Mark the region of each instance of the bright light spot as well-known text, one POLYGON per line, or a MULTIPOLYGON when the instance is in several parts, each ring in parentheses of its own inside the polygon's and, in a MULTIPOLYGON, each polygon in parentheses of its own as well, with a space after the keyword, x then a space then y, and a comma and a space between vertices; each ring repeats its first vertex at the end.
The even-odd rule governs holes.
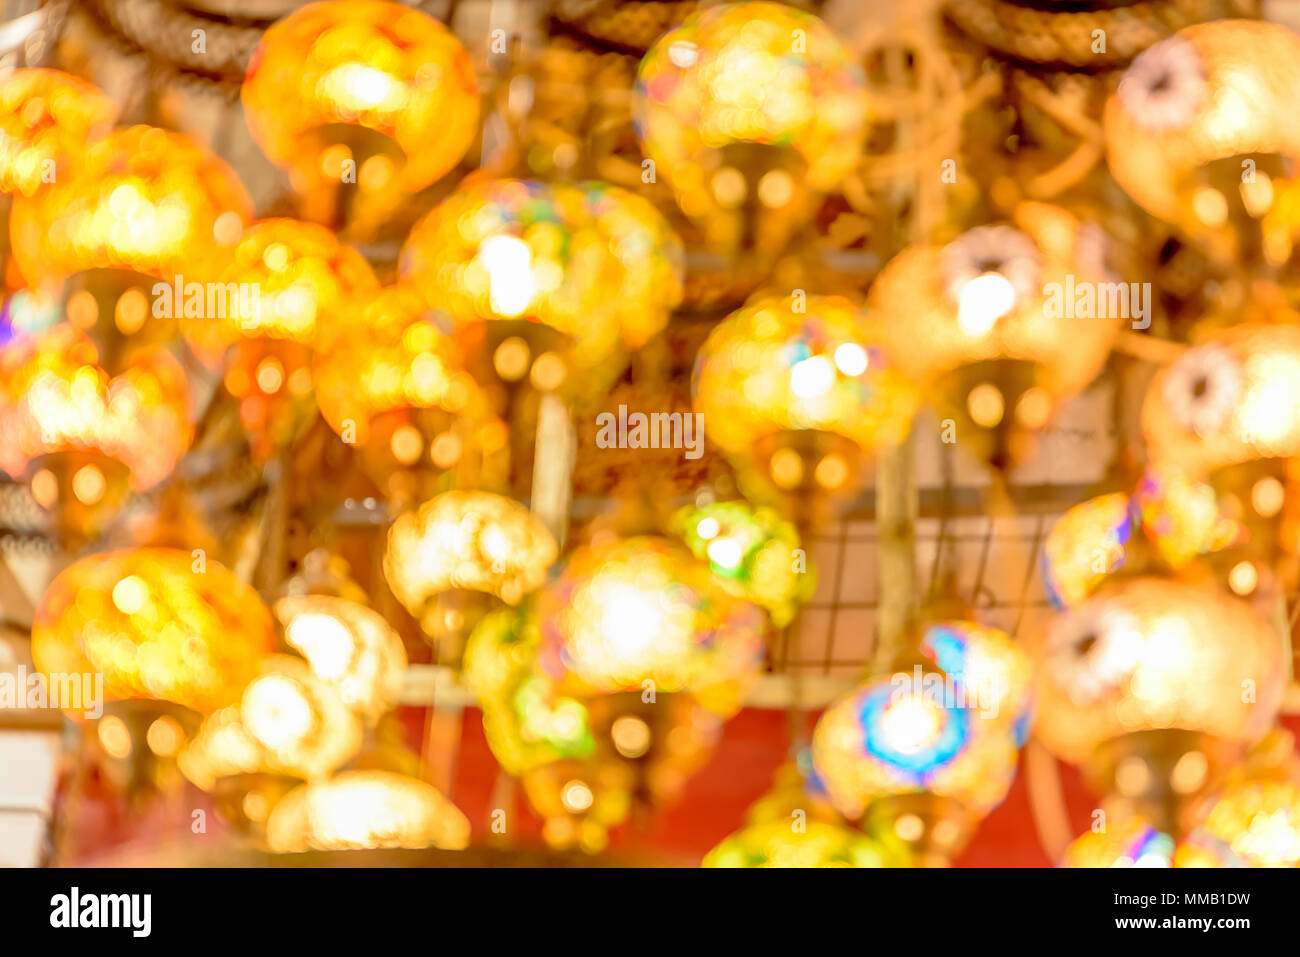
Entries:
POLYGON ((846 342, 837 347, 834 354, 835 364, 844 375, 851 376, 859 376, 866 371, 869 361, 867 353, 858 343, 846 342))
POLYGON ((131 615, 138 613, 144 606, 148 599, 148 588, 146 584, 139 576, 129 575, 119 581, 112 591, 113 604, 124 614, 131 615))
POLYGON ((573 813, 581 813, 587 810, 592 806, 594 799, 591 789, 583 782, 574 780, 567 783, 562 790, 561 800, 565 808, 573 813))
POLYGON ((942 711, 936 703, 918 694, 907 694, 889 705, 881 715, 881 732, 890 749, 906 754, 914 754, 937 739, 942 727, 942 711))
POLYGON ((962 287, 959 298, 958 323, 962 331, 971 336, 981 336, 987 334, 999 319, 1015 308, 1015 290, 1010 281, 1000 273, 988 272, 972 279, 962 287))
POLYGON ((797 362, 791 369, 791 389, 799 398, 810 399, 823 395, 830 390, 835 380, 834 366, 823 356, 813 356, 797 362))
POLYGON ((709 546, 707 552, 711 562, 725 569, 734 569, 739 565, 743 556, 743 552, 740 543, 732 538, 721 538, 712 542, 709 546))
POLYGON ((290 620, 286 632, 286 640, 307 658, 313 671, 322 679, 333 681, 345 676, 355 655, 355 642, 351 633, 343 623, 330 615, 314 613, 300 615, 290 620))
POLYGON ((480 244, 478 257, 489 276, 489 297, 492 311, 504 316, 519 316, 527 310, 537 291, 531 267, 532 253, 528 245, 522 240, 512 236, 496 235, 488 238, 480 244))

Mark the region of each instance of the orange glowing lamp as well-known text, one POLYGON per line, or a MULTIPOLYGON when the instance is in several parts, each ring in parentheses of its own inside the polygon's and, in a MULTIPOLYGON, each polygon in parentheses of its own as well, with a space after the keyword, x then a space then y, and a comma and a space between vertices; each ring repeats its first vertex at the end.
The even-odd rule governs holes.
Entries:
POLYGON ((39 602, 32 628, 32 656, 38 668, 46 674, 103 673, 106 700, 145 699, 172 702, 204 715, 234 702, 274 646, 275 632, 271 615, 254 590, 221 565, 202 554, 167 548, 140 548, 94 554, 72 564, 56 577, 39 602))
POLYGON ((215 366, 225 359, 224 384, 240 402, 241 418, 253 437, 255 452, 261 456, 291 438, 306 418, 312 383, 311 361, 314 348, 327 346, 352 322, 354 303, 378 291, 379 283, 364 257, 322 226, 288 219, 268 219, 252 225, 231 249, 222 250, 207 263, 208 287, 226 291, 216 302, 205 301, 185 311, 180 321, 181 332, 198 355, 215 366))
POLYGON ((488 415, 488 399, 465 367, 460 347, 428 319, 423 302, 407 287, 393 285, 357 304, 354 320, 331 347, 317 354, 313 371, 317 401, 325 420, 345 442, 360 451, 361 467, 395 499, 403 502, 430 497, 440 491, 439 479, 463 464, 474 463, 504 448, 507 432, 502 420, 488 415))
POLYGON ((252 203, 231 167, 184 135, 146 125, 113 131, 87 149, 68 178, 50 184, 34 195, 15 197, 10 224, 13 253, 21 273, 33 287, 92 269, 129 270, 169 282, 209 256, 218 247, 235 242, 252 213, 252 203))
POLYGON ((472 59, 453 33, 427 14, 395 2, 319 2, 303 6, 268 29, 252 59, 240 95, 254 137, 272 163, 289 170, 293 187, 304 194, 325 183, 340 184, 349 172, 363 192, 375 193, 394 185, 403 193, 414 193, 439 179, 461 159, 478 134, 479 103, 472 59))
POLYGON ((107 134, 117 115, 116 105, 98 87, 62 71, 47 69, 13 69, 0 84, 0 180, 0 192, 31 196, 46 184, 58 182, 69 175, 71 165, 87 144, 107 134))

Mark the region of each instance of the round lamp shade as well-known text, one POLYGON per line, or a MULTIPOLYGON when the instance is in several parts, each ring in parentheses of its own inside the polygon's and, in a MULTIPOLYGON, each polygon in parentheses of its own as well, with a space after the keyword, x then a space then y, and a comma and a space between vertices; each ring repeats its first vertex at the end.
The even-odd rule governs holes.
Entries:
POLYGON ((711 178, 725 167, 727 146, 753 144, 793 150, 802 157, 809 186, 818 192, 833 189, 859 160, 867 122, 867 94, 864 73, 830 29, 816 15, 768 1, 722 4, 697 12, 658 39, 639 66, 633 112, 643 149, 680 193, 687 194, 684 208, 691 211, 691 193, 709 188, 711 178))
POLYGON ((400 3, 336 1, 306 4, 269 28, 253 56, 240 95, 253 136, 272 162, 291 171, 294 186, 304 192, 324 178, 342 181, 344 162, 361 163, 352 181, 379 188, 394 180, 409 194, 430 185, 450 170, 465 154, 478 132, 479 102, 472 58, 451 31, 427 14, 400 3), (386 137, 398 149, 357 156, 365 142, 356 135, 368 131, 386 137))
POLYGON ((234 702, 275 644, 272 616, 255 592, 222 566, 200 554, 165 548, 143 548, 99 553, 73 563, 55 578, 40 601, 33 623, 31 652, 38 668, 45 673, 104 673, 104 695, 109 700, 140 698, 170 701, 205 715, 234 702))
POLYGON ((10 227, 14 258, 23 276, 33 287, 91 269, 132 270, 170 283, 205 260, 218 248, 234 243, 252 214, 252 202, 232 169, 224 161, 181 134, 146 125, 116 130, 88 146, 73 167, 73 175, 48 185, 31 197, 17 196, 12 209, 10 227))
POLYGON ((117 115, 117 107, 101 89, 70 74, 50 69, 21 68, 10 71, 0 83, 0 130, 5 136, 0 142, 0 192, 31 196, 45 184, 54 183, 69 176, 71 167, 88 144, 108 133, 117 115))
POLYGON ((272 852, 336 851, 375 848, 401 848, 412 849, 435 847, 447 850, 461 850, 469 845, 471 825, 465 815, 432 785, 391 772, 376 770, 345 771, 325 781, 303 785, 284 796, 276 805, 267 821, 266 838, 272 852))
POLYGON ((542 639, 540 658, 543 669, 557 679, 570 675, 584 688, 602 692, 641 691, 648 681, 660 692, 690 692, 723 715, 733 714, 756 677, 764 655, 762 610, 722 589, 705 565, 682 546, 656 536, 641 536, 585 546, 573 551, 532 599, 542 639))
POLYGON ((1108 583, 1081 604, 1064 612, 1051 623, 1041 644, 1036 693, 1036 734, 1055 755, 1071 763, 1085 762, 1101 743, 1133 732, 1172 729, 1204 733, 1227 742, 1247 745, 1262 736, 1272 723, 1280 706, 1285 670, 1279 637, 1253 607, 1219 590, 1212 582, 1146 577, 1108 583))
POLYGON ((441 494, 413 511, 401 515, 390 528, 383 569, 392 591, 413 615, 420 616, 429 600, 445 590, 460 588, 487 593, 513 605, 541 584, 559 549, 544 524, 523 505, 503 496, 481 491, 452 491, 441 494))
POLYGON ((1300 74, 1300 36, 1282 25, 1262 21, 1219 20, 1191 25, 1148 48, 1133 60, 1106 106, 1104 120, 1108 168, 1125 191, 1152 215, 1179 227, 1208 252, 1240 257, 1245 249, 1237 242, 1224 245, 1225 231, 1233 229, 1231 210, 1239 210, 1238 225, 1252 219, 1262 226, 1263 254, 1276 265, 1290 258, 1294 222, 1289 171, 1281 166, 1265 171, 1271 156, 1293 164, 1300 155, 1300 132, 1294 123, 1293 96, 1300 74), (1213 164, 1223 165, 1216 177, 1213 164), (1287 183, 1275 178, 1285 173, 1287 183))
POLYGON ((1291 458, 1300 452, 1300 327, 1289 325, 1242 325, 1219 331, 1160 370, 1149 386, 1142 410, 1143 430, 1152 464, 1178 472, 1192 479, 1204 479, 1223 468, 1263 458, 1291 458))

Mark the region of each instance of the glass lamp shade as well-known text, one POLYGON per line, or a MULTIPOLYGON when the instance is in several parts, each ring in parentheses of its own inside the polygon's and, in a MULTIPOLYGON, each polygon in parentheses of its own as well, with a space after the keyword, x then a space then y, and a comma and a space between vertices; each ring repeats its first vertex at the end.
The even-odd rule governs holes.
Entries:
POLYGON ((1243 542, 1247 533, 1243 524, 1229 514, 1210 483, 1190 479, 1178 469, 1152 468, 1145 473, 1133 497, 1140 513, 1143 532, 1166 564, 1173 569, 1183 568, 1197 557, 1221 551, 1243 542))
POLYGON ((962 707, 955 697, 929 691, 931 682, 936 688, 956 687, 941 675, 928 670, 919 689, 913 686, 915 676, 903 673, 869 683, 829 707, 818 723, 813 737, 812 756, 816 773, 836 808, 848 818, 859 819, 876 798, 924 794, 955 800, 973 819, 981 818, 1004 799, 1014 777, 1018 750, 1012 732, 1000 722, 985 720, 979 709, 962 707))
POLYGON ((1143 430, 1152 463, 1195 479, 1204 479, 1221 469, 1264 458, 1291 458, 1300 452, 1300 327, 1285 325, 1241 325, 1217 332, 1159 371, 1149 387, 1142 408, 1143 430))
MULTIPOLYGON (((463 186, 414 226, 401 255, 401 276, 412 283, 430 308, 444 313, 458 330, 483 329, 491 340, 506 336, 523 336, 536 353, 555 352, 562 361, 558 383, 545 383, 553 388, 582 386, 574 369, 595 370, 616 354, 624 336, 619 322, 632 307, 646 307, 628 334, 635 341, 660 322, 650 302, 619 302, 620 293, 639 279, 617 259, 619 251, 633 264, 638 261, 630 246, 621 246, 602 230, 593 211, 602 207, 595 189, 514 179, 487 179, 463 186)), ((620 231, 617 218, 606 216, 606 229, 620 231)), ((535 383, 542 372, 534 368, 535 383)))
POLYGON ((1045 539, 1042 563, 1043 578, 1050 600, 1057 609, 1079 604, 1110 574, 1124 565, 1125 547, 1133 531, 1130 495, 1123 493, 1110 493, 1095 497, 1070 508, 1053 524, 1045 539))
POLYGON ((479 491, 449 491, 398 517, 390 529, 384 560, 385 576, 395 595, 412 614, 421 618, 430 599, 452 588, 488 593, 513 606, 541 583, 559 550, 544 524, 520 503, 496 494, 479 491))
POLYGON ((764 297, 734 312, 716 326, 698 353, 693 382, 696 411, 703 414, 707 435, 727 453, 748 452, 758 437, 774 433, 814 429, 841 435, 866 452, 897 443, 907 435, 921 395, 897 369, 897 362, 880 345, 881 332, 869 317, 844 297, 811 295, 802 300, 786 297, 764 297))
POLYGON ((1038 650, 1035 733, 1054 754, 1071 763, 1083 763, 1105 742, 1135 732, 1171 729, 1204 734, 1236 746, 1248 745, 1267 732, 1280 706, 1285 671, 1279 638, 1255 609, 1205 580, 1142 577, 1108 583, 1081 604, 1062 613, 1049 626, 1038 650))
POLYGON ((1211 803, 1203 822, 1193 835, 1211 844, 1224 845, 1246 865, 1261 867, 1300 867, 1300 786, 1294 780, 1244 780, 1230 786, 1211 803))
POLYGON ((15 196, 10 223, 13 256, 27 283, 35 287, 90 269, 129 270, 169 282, 209 257, 218 248, 235 242, 252 213, 252 202, 231 167, 183 135, 147 125, 115 130, 87 147, 74 166, 72 175, 41 188, 34 196, 15 196))
POLYGON ((985 460, 1023 458, 1032 437, 1046 426, 1058 402, 1081 391, 1101 372, 1120 327, 1137 314, 1126 284, 1106 285, 1115 279, 1105 267, 1105 238, 1095 226, 1085 226, 1063 209, 1039 203, 1023 203, 1015 208, 1012 223, 974 227, 945 246, 919 245, 905 249, 886 264, 871 289, 867 304, 879 321, 882 341, 900 371, 928 392, 941 415, 954 418, 960 431, 985 460))
POLYGON ((469 465, 478 476, 499 474, 504 468, 501 454, 509 437, 503 421, 491 414, 490 400, 468 371, 459 345, 430 321, 422 301, 409 288, 392 285, 360 303, 349 328, 328 348, 316 353, 313 373, 317 403, 325 420, 344 441, 358 449, 360 467, 392 498, 401 504, 422 501, 447 488, 444 477, 469 465))
POLYGON ((670 312, 682 302, 684 291, 684 252, 682 243, 664 216, 648 200, 626 189, 598 181, 586 181, 578 185, 598 230, 607 237, 610 250, 619 264, 620 287, 615 296, 615 305, 620 313, 618 322, 623 342, 628 348, 639 348, 666 326, 670 312))
POLYGON ((752 506, 741 499, 682 507, 671 519, 671 530, 679 535, 697 558, 707 562, 717 581, 731 593, 763 607, 778 627, 787 625, 816 587, 816 570, 805 564, 801 571, 797 554, 801 541, 793 523, 786 521, 772 508, 752 506))
POLYGON ((469 846, 471 827, 467 817, 432 785, 399 774, 379 770, 344 771, 327 780, 303 785, 285 795, 276 805, 267 821, 266 836, 270 850, 277 853, 392 848, 414 849, 432 847, 457 851, 469 846))
POLYGON ((74 562, 54 579, 42 598, 33 621, 32 656, 39 669, 47 674, 103 673, 106 700, 141 698, 169 701, 205 715, 234 702, 275 644, 272 616, 255 592, 226 568, 200 554, 165 548, 143 548, 99 553, 74 562))
POLYGON ((317 676, 305 660, 287 655, 271 655, 264 660, 259 673, 245 686, 237 704, 211 714, 178 757, 178 765, 187 778, 203 790, 212 790, 221 779, 241 775, 273 774, 311 781, 323 779, 358 753, 362 743, 362 723, 344 702, 338 685, 317 676))
POLYGON ((829 868, 838 867, 877 868, 886 866, 886 856, 879 845, 860 831, 842 825, 812 820, 804 822, 800 830, 794 829, 789 819, 751 825, 729 836, 707 853, 701 864, 704 868, 829 868))
POLYGON ((407 661, 402 639, 379 613, 356 602, 331 595, 289 595, 277 601, 272 608, 283 628, 285 642, 305 658, 316 676, 337 686, 345 704, 371 725, 397 705, 407 661))
POLYGON ((737 205, 746 190, 743 178, 737 187, 725 182, 745 173, 733 165, 738 150, 755 146, 771 150, 751 187, 771 207, 771 192, 790 193, 792 169, 799 169, 808 187, 820 193, 833 189, 860 159, 869 103, 863 72, 834 34, 817 16, 775 2, 722 3, 693 14, 657 40, 639 67, 632 108, 643 150, 674 188, 686 215, 699 217, 737 205), (798 156, 797 166, 776 159, 780 151, 798 156))
POLYGON ((323 180, 342 181, 344 162, 355 163, 355 183, 378 191, 391 181, 410 194, 435 182, 458 163, 477 136, 480 108, 474 68, 469 54, 450 30, 423 12, 400 3, 335 1, 306 4, 267 29, 252 59, 240 95, 252 134, 272 163, 291 171, 291 183, 302 193, 323 180), (362 135, 368 131, 388 139, 395 149, 367 150, 362 135))
POLYGON ((45 184, 57 182, 70 176, 72 164, 88 144, 107 134, 116 118, 118 108, 107 95, 97 87, 68 73, 51 69, 21 68, 11 70, 0 84, 0 130, 4 135, 0 142, 0 192, 31 196, 45 184))
POLYGON ((919 647, 922 657, 937 665, 951 679, 956 697, 963 697, 967 707, 977 707, 979 719, 1011 731, 1018 746, 1027 739, 1031 715, 1032 667, 1028 654, 1003 631, 971 621, 954 619, 929 622, 923 627, 919 647))
POLYGON ((1300 79, 1300 36, 1280 24, 1261 21, 1221 20, 1191 25, 1148 48, 1133 60, 1105 107, 1104 122, 1108 168, 1125 191, 1152 215, 1182 228, 1205 251, 1228 258, 1250 255, 1239 230, 1249 222, 1263 244, 1259 251, 1276 266, 1289 259, 1295 228, 1292 176, 1281 166, 1270 166, 1271 159, 1294 163, 1300 156, 1300 133, 1294 121, 1293 93, 1300 79))
POLYGON ((541 670, 537 661, 538 634, 526 612, 505 608, 488 613, 476 626, 466 646, 463 669, 465 684, 473 690, 483 714, 484 733, 495 758, 508 773, 518 776, 531 769, 561 759, 590 757, 595 751, 589 712, 580 698, 562 693, 559 683, 541 670))
POLYGON ((1086 833, 1072 842, 1066 850, 1061 865, 1070 868, 1099 868, 1122 867, 1165 868, 1174 866, 1176 843, 1172 836, 1156 829, 1140 818, 1130 818, 1107 825, 1104 831, 1086 833))
POLYGON ((765 619, 759 607, 734 596, 718 584, 707 567, 682 546, 656 536, 640 536, 584 546, 573 551, 531 601, 541 635, 540 661, 544 671, 556 679, 571 677, 575 687, 596 692, 640 691, 648 681, 660 692, 689 692, 706 706, 727 717, 738 709, 745 693, 757 678, 764 654, 765 619))
POLYGON ((349 443, 364 447, 371 439, 373 420, 386 412, 404 409, 439 408, 452 415, 485 405, 487 401, 464 366, 458 345, 424 317, 424 306, 407 287, 387 287, 357 305, 358 312, 338 341, 318 354, 315 363, 316 394, 322 413, 335 432, 346 437, 349 443))
MULTIPOLYGON (((100 363, 99 351, 92 341, 69 323, 61 323, 48 330, 21 339, 0 352, 0 419, 6 439, 0 446, 0 467, 17 479, 25 478, 31 462, 60 453, 94 452, 120 463, 128 471, 130 487, 139 490, 151 488, 167 477, 189 445, 193 431, 188 380, 178 360, 159 346, 134 351, 121 374, 111 375, 100 363)), ((76 497, 90 505, 105 496, 88 487, 76 497)))
POLYGON ((224 302, 203 300, 193 309, 185 308, 180 330, 196 352, 211 363, 219 363, 228 347, 249 340, 285 341, 307 348, 326 348, 353 323, 355 304, 379 292, 379 282, 363 256, 324 227, 295 220, 278 218, 259 221, 245 230, 235 243, 209 257, 204 267, 211 284, 225 289, 224 302))

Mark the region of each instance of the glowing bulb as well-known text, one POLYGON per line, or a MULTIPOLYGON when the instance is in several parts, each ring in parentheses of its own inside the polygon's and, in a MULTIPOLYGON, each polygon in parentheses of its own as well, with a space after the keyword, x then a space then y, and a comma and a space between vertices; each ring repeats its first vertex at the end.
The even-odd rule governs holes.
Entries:
POLYGON ((719 538, 710 543, 707 553, 712 563, 726 569, 734 569, 740 565, 743 553, 740 543, 732 538, 719 538))
POLYGON ((851 376, 859 376, 865 372, 869 363, 868 354, 858 343, 846 342, 837 347, 834 354, 835 364, 844 375, 851 376))
POLYGON ((142 579, 135 575, 129 575, 120 580, 114 588, 112 594, 113 603, 123 614, 130 615, 138 613, 144 606, 148 598, 148 587, 142 579))
POLYGON ((708 517, 703 519, 697 524, 696 531, 697 535, 703 540, 708 541, 716 538, 720 531, 720 524, 716 518, 708 517))
POLYGON ((910 694, 892 703, 881 715, 881 733, 892 749, 905 754, 914 754, 936 739, 942 727, 941 713, 937 705, 920 695, 910 694))
POLYGON ((998 319, 1010 312, 1015 305, 1015 289, 1007 278, 999 273, 989 272, 972 279, 962 287, 959 298, 958 323, 963 332, 972 336, 982 336, 990 331, 998 319))
POLYGON ((831 389, 835 379, 835 372, 831 362, 822 356, 813 356, 797 362, 791 369, 791 389, 798 398, 809 399, 823 395, 831 389))
POLYGON ((1002 421, 1005 409, 1005 402, 1001 392, 997 387, 989 383, 983 383, 973 387, 968 396, 967 407, 972 420, 978 425, 985 428, 992 428, 1002 421))
POLYGON ((1252 506, 1261 517, 1270 518, 1277 514, 1284 504, 1285 494, 1282 484, 1278 479, 1270 476, 1260 479, 1253 487, 1251 493, 1252 506))
POLYGON ((567 783, 562 790, 561 800, 566 809, 573 813, 581 813, 587 810, 592 806, 594 799, 591 789, 583 782, 574 780, 567 783))
POLYGON ((480 245, 478 257, 488 273, 490 305, 494 312, 504 316, 520 316, 527 310, 537 291, 536 284, 532 272, 532 252, 525 242, 513 236, 497 235, 486 238, 480 245))
POLYGON ((347 627, 336 618, 325 614, 302 614, 292 619, 289 624, 287 638, 290 644, 300 650, 310 663, 313 671, 324 680, 337 680, 346 674, 356 651, 355 641, 347 627))

